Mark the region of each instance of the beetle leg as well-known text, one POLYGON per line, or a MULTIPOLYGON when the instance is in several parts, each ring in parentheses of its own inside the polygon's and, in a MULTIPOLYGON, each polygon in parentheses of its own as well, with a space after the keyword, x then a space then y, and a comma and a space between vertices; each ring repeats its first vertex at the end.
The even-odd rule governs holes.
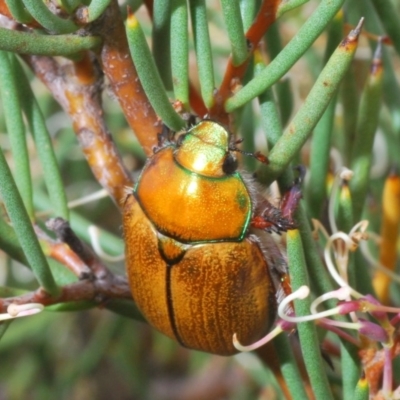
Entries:
POLYGON ((271 204, 268 200, 264 199, 257 208, 259 211, 258 213, 256 209, 256 215, 254 215, 251 221, 252 227, 270 232, 280 233, 296 227, 296 224, 293 218, 294 211, 296 210, 298 203, 301 197, 301 193, 300 188, 295 184, 289 191, 285 193, 278 208, 271 204))
POLYGON ((283 217, 287 218, 293 222, 293 214, 297 207, 302 196, 301 185, 305 175, 305 168, 302 166, 298 166, 294 168, 298 171, 299 175, 295 180, 293 185, 284 195, 281 202, 280 207, 283 217))
POLYGON ((162 130, 161 132, 157 134, 157 146, 153 146, 153 154, 157 153, 160 149, 164 148, 167 144, 171 143, 174 139, 175 132, 170 129, 167 125, 163 124, 162 126, 162 130))
POLYGON ((289 229, 294 228, 294 224, 292 220, 284 217, 280 209, 272 205, 269 201, 266 200, 262 203, 263 207, 263 211, 258 215, 253 216, 251 223, 251 227, 258 229, 265 230, 268 232, 274 232, 279 233, 285 231, 289 229))
POLYGON ((293 186, 284 195, 278 208, 272 205, 268 200, 264 199, 259 203, 256 212, 251 221, 251 225, 255 228, 278 233, 296 228, 296 224, 293 218, 294 213, 302 196, 301 189, 301 183, 303 179, 305 171, 303 167, 297 167, 299 171, 299 177, 295 179, 293 186))
MULTIPOLYGON (((285 271, 281 271, 275 270, 273 272, 278 275, 279 279, 280 288, 281 288, 283 292, 285 297, 291 294, 292 292, 291 283, 289 274, 285 271)), ((293 309, 293 304, 291 304, 291 305, 293 309)))

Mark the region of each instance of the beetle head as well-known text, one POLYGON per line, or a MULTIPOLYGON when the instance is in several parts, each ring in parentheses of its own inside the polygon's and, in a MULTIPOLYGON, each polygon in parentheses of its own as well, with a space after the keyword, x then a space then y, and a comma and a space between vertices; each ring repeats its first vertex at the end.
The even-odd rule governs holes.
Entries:
POLYGON ((193 127, 185 134, 179 138, 177 149, 175 152, 175 158, 182 166, 191 171, 203 175, 213 177, 220 177, 235 172, 237 168, 237 161, 229 146, 230 135, 228 131, 218 123, 208 120, 204 120, 193 127))

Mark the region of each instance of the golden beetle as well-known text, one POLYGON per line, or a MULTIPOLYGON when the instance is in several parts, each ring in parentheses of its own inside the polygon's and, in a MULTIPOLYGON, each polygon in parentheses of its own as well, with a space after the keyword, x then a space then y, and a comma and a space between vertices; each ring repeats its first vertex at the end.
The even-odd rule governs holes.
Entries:
POLYGON ((189 130, 175 142, 168 142, 156 149, 154 154, 147 162, 132 192, 128 196, 124 205, 123 219, 126 253, 127 272, 134 300, 148 322, 157 329, 186 347, 222 355, 230 355, 237 352, 232 342, 234 332, 242 344, 250 344, 257 340, 269 330, 276 317, 277 299, 279 295, 279 280, 286 264, 283 256, 268 231, 284 231, 293 226, 291 214, 298 200, 298 190, 292 190, 285 200, 281 209, 276 208, 258 194, 236 169, 237 165, 234 153, 238 150, 230 142, 230 136, 227 130, 215 122, 204 120, 189 130))

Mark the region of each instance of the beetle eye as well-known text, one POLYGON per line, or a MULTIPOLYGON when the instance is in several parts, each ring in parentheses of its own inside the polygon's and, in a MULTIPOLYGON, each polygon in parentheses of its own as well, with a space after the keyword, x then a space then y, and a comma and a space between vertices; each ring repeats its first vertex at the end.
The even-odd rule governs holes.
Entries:
POLYGON ((229 175, 235 172, 238 166, 238 162, 236 158, 232 153, 228 153, 228 154, 224 160, 222 167, 223 172, 229 175))
POLYGON ((179 147, 181 146, 186 135, 187 134, 181 134, 176 140, 176 146, 179 147))

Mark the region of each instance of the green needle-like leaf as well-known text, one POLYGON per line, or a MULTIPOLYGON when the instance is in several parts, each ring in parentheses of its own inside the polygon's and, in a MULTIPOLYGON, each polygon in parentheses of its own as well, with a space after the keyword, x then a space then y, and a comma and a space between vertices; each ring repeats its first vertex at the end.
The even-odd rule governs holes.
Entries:
POLYGON ((356 131, 359 102, 359 95, 357 89, 357 85, 354 68, 350 67, 344 75, 340 88, 340 100, 343 110, 343 132, 338 139, 342 139, 339 143, 339 148, 343 158, 344 165, 350 165, 350 161, 352 145, 354 142, 354 136, 356 131))
POLYGON ((56 214, 61 217, 68 220, 69 213, 68 209, 66 196, 59 168, 49 133, 47 129, 43 115, 33 93, 27 78, 18 62, 15 58, 12 64, 16 74, 19 83, 20 99, 24 112, 28 121, 31 132, 33 136, 42 166, 44 178, 49 195, 56 214))
POLYGON ((27 260, 16 235, 14 229, 1 218, 0 219, 0 249, 6 253, 12 258, 18 261, 24 265, 29 266, 29 262, 27 260))
POLYGON ((14 175, 16 183, 29 216, 33 220, 34 215, 32 185, 30 169, 30 163, 26 140, 25 127, 22 117, 20 101, 16 84, 15 74, 6 52, 0 51, 0 76, 7 77, 7 79, 0 79, 0 90, 8 134, 9 140, 11 145, 13 156, 15 160, 14 175))
POLYGON ((29 217, 23 204, 22 200, 12 176, 9 168, 2 151, 0 151, 0 193, 10 219, 22 248, 36 278, 41 286, 48 292, 53 295, 57 294, 59 290, 52 276, 49 266, 41 248, 38 240, 36 236, 29 217))
POLYGON ((52 32, 62 34, 71 33, 76 31, 79 27, 75 23, 70 20, 61 18, 52 13, 47 7, 43 1, 33 0, 22 0, 26 8, 35 19, 45 28, 52 32))
MULTIPOLYGON (((383 99, 390 110, 392 120, 391 123, 398 137, 400 134, 400 86, 390 50, 386 48, 387 46, 383 46, 382 51, 382 61, 385 67, 385 72, 383 75, 383 99)), ((348 2, 346 11, 349 18, 350 23, 354 23, 355 19, 362 13, 365 17, 365 27, 366 31, 371 32, 380 36, 385 34, 385 31, 382 29, 381 22, 373 6, 371 1, 360 2, 356 1, 348 2)), ((372 49, 374 50, 376 46, 376 41, 371 40, 370 43, 372 49)), ((397 140, 397 152, 400 151, 399 145, 397 140)))
POLYGON ((79 54, 79 52, 97 48, 101 43, 101 39, 98 37, 90 36, 82 37, 75 35, 60 35, 56 36, 42 35, 40 34, 16 31, 0 27, 0 49, 21 54, 30 54, 50 56, 71 56, 79 54))
POLYGON ((256 0, 239 0, 239 4, 240 8, 241 16, 243 27, 244 32, 247 32, 250 27, 252 24, 257 13, 259 6, 260 6, 258 1, 256 0))
MULTIPOLYGON (((324 362, 322 359, 316 328, 314 322, 302 322, 297 324, 297 328, 301 344, 303 357, 310 381, 316 400, 328 400, 333 398, 326 374, 324 372, 324 362)), ((307 269, 303 251, 303 247, 300 234, 298 230, 288 231, 287 240, 288 261, 290 268, 291 285, 293 292, 297 290, 304 285, 309 286, 307 274, 307 269)), ((297 317, 305 316, 310 314, 311 301, 309 298, 294 300, 295 313, 297 317)))
POLYGON ((191 23, 192 22, 196 58, 202 97, 207 108, 209 108, 213 105, 214 99, 213 93, 215 89, 214 74, 212 58, 212 52, 208 27, 207 12, 205 2, 205 0, 190 0, 191 23))
POLYGON ((348 343, 347 346, 342 343, 340 348, 341 358, 342 375, 343 387, 343 400, 354 400, 354 389, 360 376, 361 368, 359 362, 358 353, 358 349, 354 346, 348 343))
POLYGON ((294 355, 291 349, 291 344, 286 335, 282 334, 274 338, 274 343, 279 350, 277 353, 280 362, 281 368, 282 373, 285 379, 293 399, 307 399, 307 394, 304 387, 304 383, 298 366, 294 355))
MULTIPOLYGON (((293 94, 291 88, 291 84, 289 76, 286 76, 274 85, 276 91, 280 114, 281 122, 282 126, 286 126, 287 122, 288 122, 293 110, 293 94)), ((282 50, 282 43, 279 31, 279 21, 276 21, 269 29, 266 34, 265 37, 267 48, 268 53, 272 61, 282 50)))
POLYGON ((145 92, 149 99, 155 111, 164 123, 173 130, 178 131, 184 127, 184 122, 175 111, 170 102, 165 92, 164 87, 153 60, 143 32, 137 20, 133 14, 130 14, 126 25, 129 46, 132 57, 145 92))
MULTIPOLYGON (((336 95, 334 95, 314 130, 311 146, 310 169, 310 177, 307 189, 308 203, 311 216, 317 219, 321 218, 321 213, 326 197, 327 190, 326 185, 329 164, 331 143, 331 134, 333 130, 334 120, 336 105, 336 95)), ((335 50, 341 39, 343 30, 343 13, 338 13, 330 25, 328 33, 328 41, 325 53, 325 62, 327 62, 335 50)))
POLYGON ((29 23, 33 21, 33 17, 27 11, 22 1, 23 0, 5 0, 7 6, 10 11, 11 14, 15 20, 21 23, 25 24, 29 23))
POLYGON ((382 96, 383 68, 381 60, 381 51, 379 45, 371 67, 370 74, 362 95, 356 133, 352 151, 351 162, 351 168, 354 174, 350 184, 353 199, 354 217, 354 221, 358 221, 361 217, 361 215, 369 185, 370 170, 372 162, 372 148, 376 130, 378 125, 380 106, 382 96))
POLYGON ((283 0, 285 1, 280 1, 280 3, 277 10, 277 18, 281 17, 283 14, 306 3, 310 0, 283 0))
POLYGON ((262 93, 281 78, 305 52, 312 44, 325 28, 328 23, 336 14, 343 5, 344 0, 322 0, 318 8, 300 29, 297 34, 286 46, 282 51, 265 69, 261 74, 252 80, 233 96, 225 103, 225 110, 230 113, 262 93))
POLYGON ((88 14, 88 18, 87 20, 89 23, 94 21, 98 18, 100 17, 100 16, 110 4, 111 0, 92 0, 87 10, 88 14))
POLYGON ((231 44, 232 58, 232 62, 234 66, 240 65, 246 60, 248 55, 248 51, 247 44, 244 32, 243 23, 241 17, 239 2, 235 0, 221 0, 221 4, 224 17, 229 38, 231 44))
POLYGON ((4 321, 0 323, 0 339, 1 339, 7 330, 10 325, 12 321, 13 320, 7 320, 9 321, 4 321))
MULTIPOLYGON (((270 153, 269 158, 270 164, 266 167, 269 175, 269 182, 272 182, 289 164, 295 155, 301 148, 309 136, 328 105, 330 100, 334 95, 344 74, 352 61, 358 42, 358 37, 361 28, 360 26, 355 30, 350 32, 349 36, 342 41, 321 73, 302 106, 270 153)), ((263 74, 268 67, 267 66, 259 76, 263 74)))
POLYGON ((171 63, 171 47, 170 24, 171 14, 169 1, 159 0, 154 0, 153 5, 153 16, 152 39, 152 55, 165 88, 168 91, 172 90, 171 63))
POLYGON ((188 13, 186 0, 171 0, 171 55, 172 79, 175 97, 177 100, 181 101, 185 109, 189 111, 189 85, 188 34, 188 13))
POLYGON ((361 378, 358 382, 354 392, 354 396, 353 396, 352 400, 367 400, 370 398, 369 395, 369 385, 367 379, 363 378, 361 378))
POLYGON ((82 3, 82 1, 80 0, 59 0, 65 9, 70 13, 71 13, 77 9, 82 3))

